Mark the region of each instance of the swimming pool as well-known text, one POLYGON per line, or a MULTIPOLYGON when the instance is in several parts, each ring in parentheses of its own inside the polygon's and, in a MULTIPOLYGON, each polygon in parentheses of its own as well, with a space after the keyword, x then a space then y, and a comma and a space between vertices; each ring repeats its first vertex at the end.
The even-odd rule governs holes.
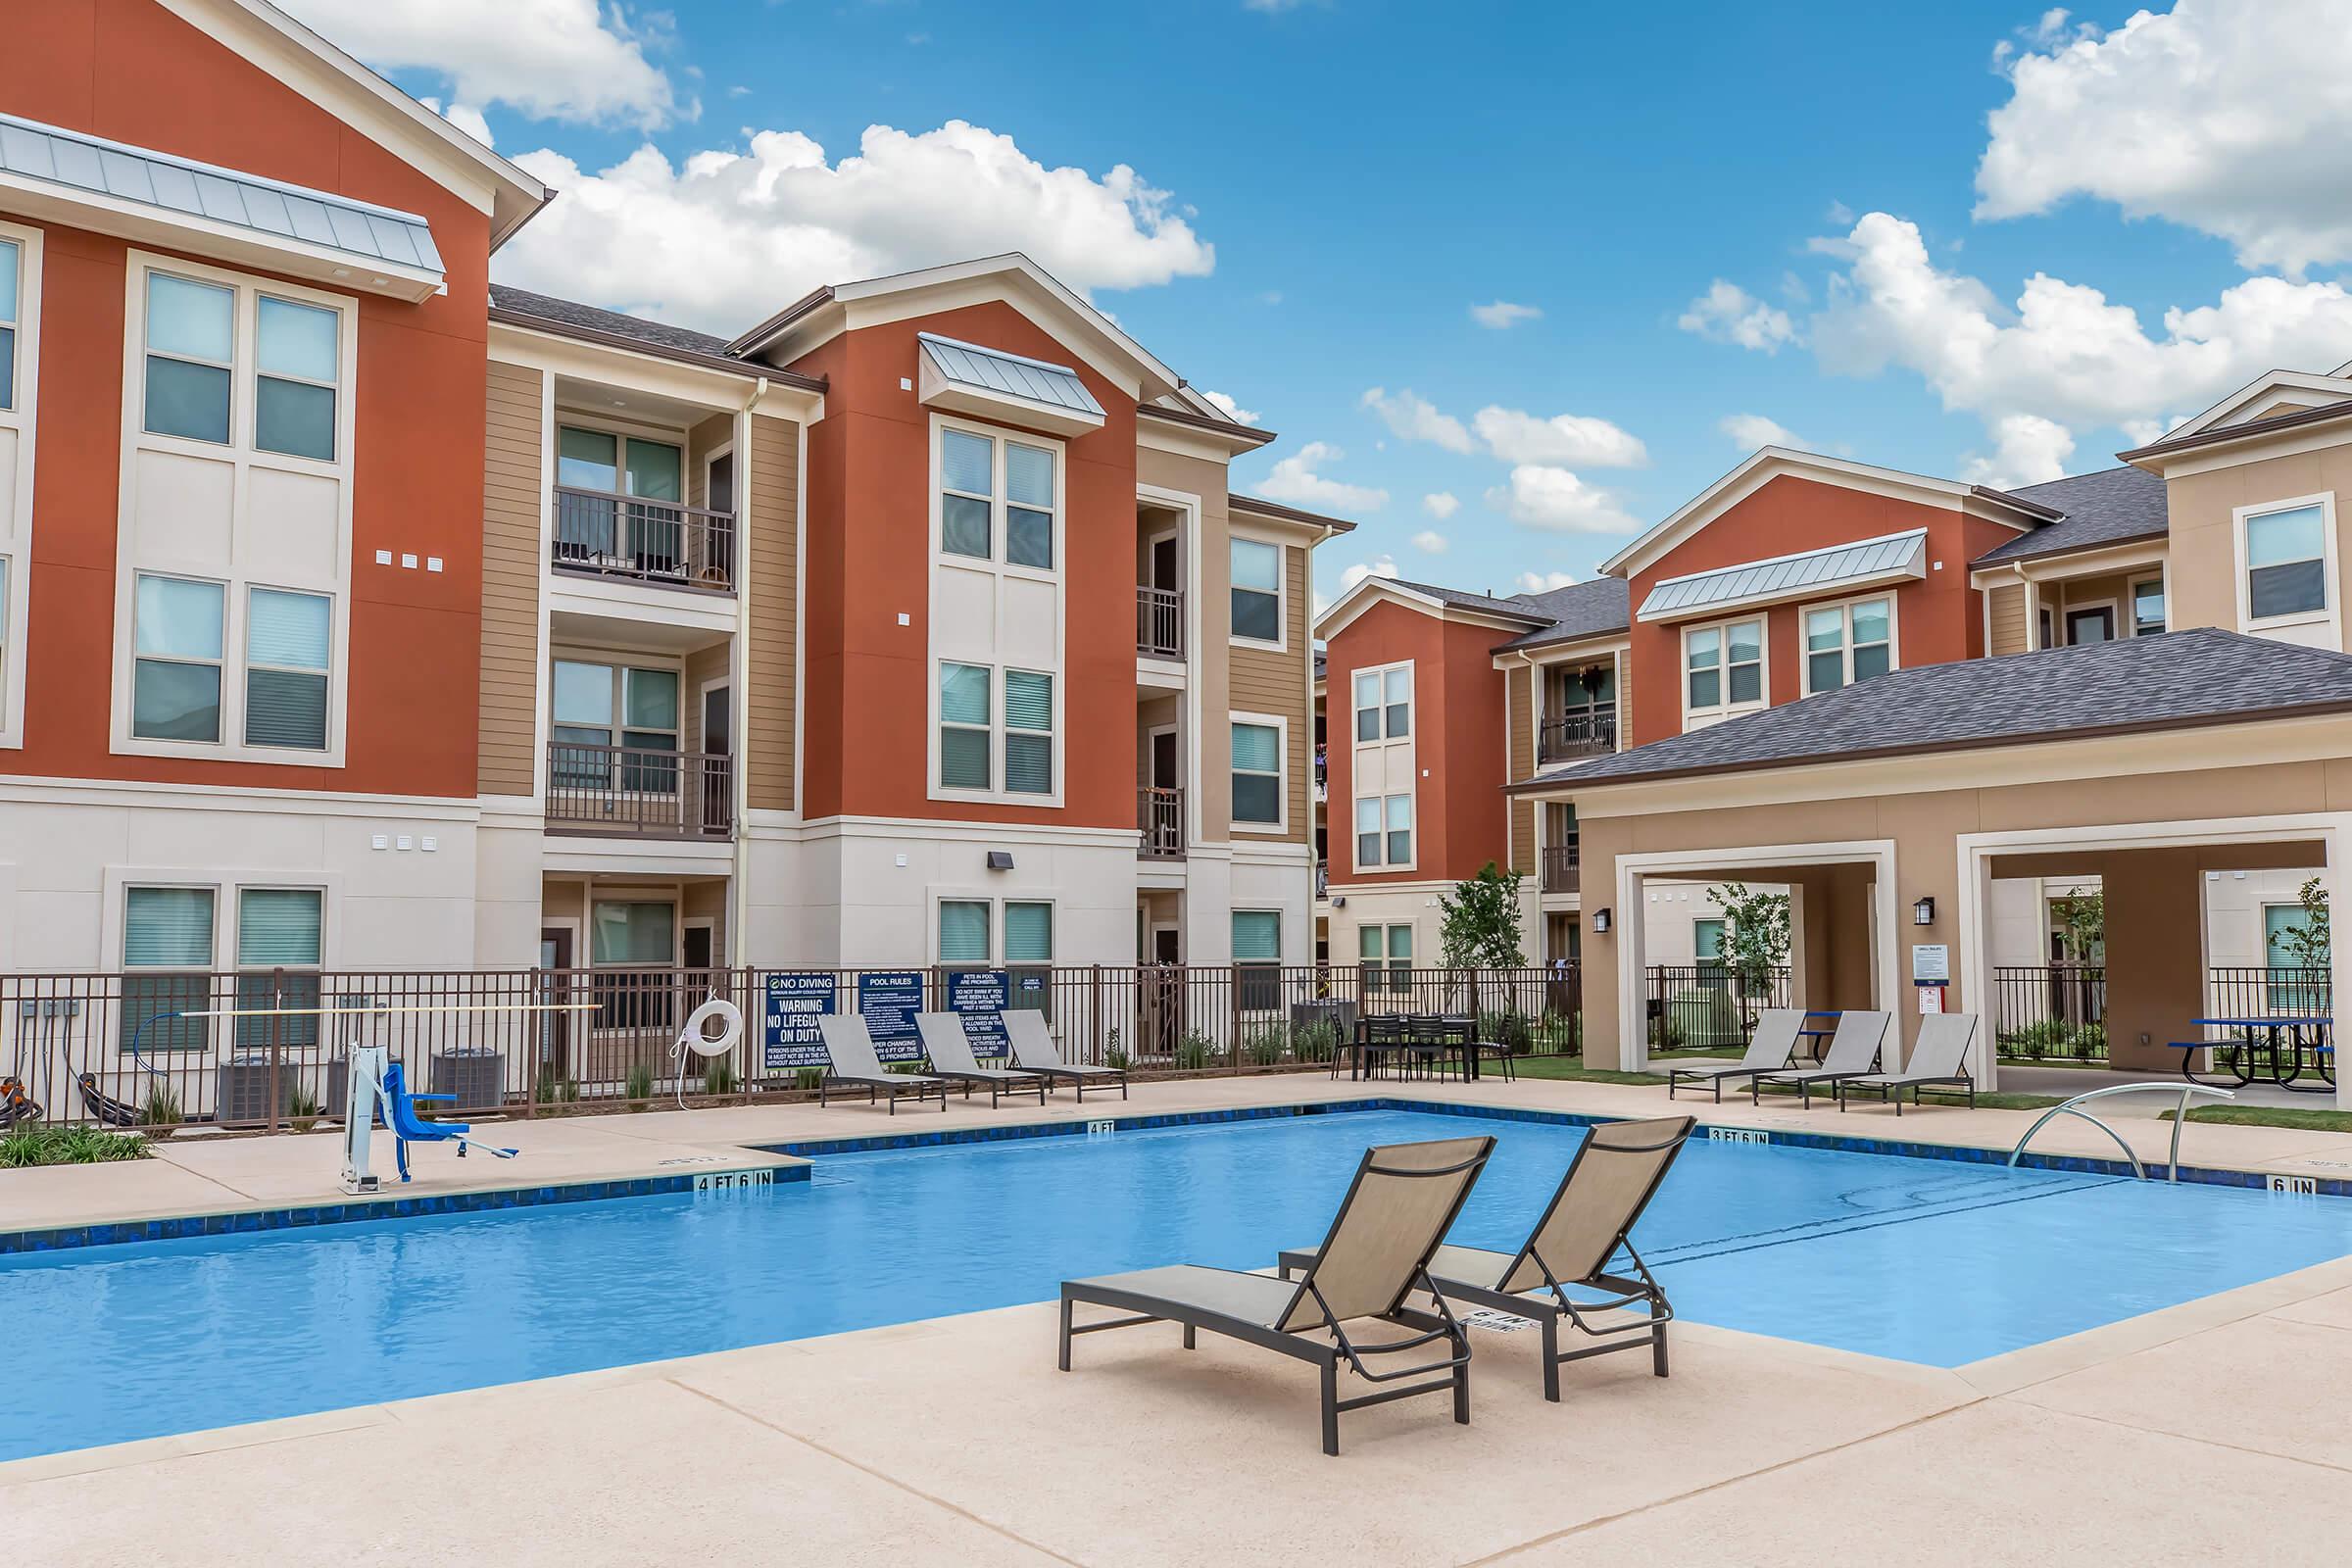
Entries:
MULTIPOLYGON (((632 1199, 1 1256, 0 1459, 1052 1298, 1061 1279, 1183 1260, 1260 1268, 1283 1247, 1316 1242, 1366 1145, 1492 1130, 1498 1148, 1452 1235, 1475 1246, 1515 1248, 1584 1135, 1579 1127, 1372 1109, 1208 1125, 820 1155, 810 1180, 741 1193, 632 1199)), ((1946 1367, 2352 1253, 2352 1202, 2079 1174, 1699 1140, 1689 1148, 1635 1235, 1684 1318, 1946 1367)))

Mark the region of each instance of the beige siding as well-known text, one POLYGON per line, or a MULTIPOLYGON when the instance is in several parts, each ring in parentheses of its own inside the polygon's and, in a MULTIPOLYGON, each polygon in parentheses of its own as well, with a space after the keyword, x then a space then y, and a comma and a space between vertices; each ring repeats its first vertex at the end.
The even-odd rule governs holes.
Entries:
POLYGON ((1200 601, 1198 611, 1199 648, 1187 650, 1190 668, 1201 687, 1202 734, 1182 736, 1183 755, 1198 764, 1201 800, 1190 803, 1188 811, 1205 842, 1222 844, 1230 839, 1230 731, 1225 716, 1230 676, 1230 564, 1226 468, 1222 463, 1142 447, 1137 454, 1138 482, 1200 497, 1200 509, 1197 537, 1185 538, 1182 548, 1189 564, 1197 554, 1200 601))
POLYGON ((729 649, 723 642, 690 652, 684 660, 681 727, 681 747, 688 753, 704 752, 702 691, 707 684, 725 681, 729 671, 729 649))
MULTIPOLYGON (((1506 671, 1507 728, 1508 732, 1507 772, 1512 783, 1529 778, 1535 771, 1535 744, 1532 686, 1535 671, 1524 665, 1506 671)), ((1514 799, 1509 806, 1509 868, 1532 874, 1536 869, 1535 803, 1514 799)))
POLYGON ((2028 651, 2029 645, 2026 606, 2027 591, 2022 584, 1991 588, 1988 592, 1988 631, 1987 654, 1996 657, 2028 651))
MULTIPOLYGON (((1298 546, 1284 547, 1286 585, 1286 647, 1281 653, 1236 646, 1230 652, 1230 710, 1282 715, 1288 720, 1286 769, 1286 840, 1307 842, 1311 836, 1311 697, 1305 653, 1308 634, 1307 549, 1298 546)), ((1213 794, 1225 795, 1221 776, 1206 784, 1213 794)), ((1229 615, 1229 596, 1221 596, 1221 605, 1229 615)))
MULTIPOLYGON (((2330 605, 2340 606, 2352 582, 2352 544, 2341 532, 2352 525, 2352 444, 2342 444, 2278 457, 2253 457, 2226 467, 2168 480, 2170 581, 2169 624, 2177 630, 2202 626, 2237 630, 2239 593, 2234 512, 2306 496, 2333 494, 2338 534, 2334 542, 2338 579, 2330 588, 2330 605)), ((2326 641, 2326 628, 2307 628, 2290 640, 2316 643, 2326 641)))
POLYGON ((794 808, 796 633, 799 584, 799 426, 794 421, 751 416, 749 462, 737 465, 740 479, 749 481, 749 511, 740 523, 749 576, 746 662, 748 690, 737 694, 738 750, 747 771, 748 804, 752 809, 786 810, 794 808))
POLYGON ((1632 660, 1628 654, 1618 653, 1614 658, 1618 721, 1618 750, 1624 751, 1651 737, 1633 735, 1633 678, 1632 660))
POLYGON ((535 369, 493 362, 487 367, 483 524, 483 587, 478 727, 478 787, 483 794, 529 796, 533 791, 539 659, 539 602, 544 429, 542 373, 535 369))

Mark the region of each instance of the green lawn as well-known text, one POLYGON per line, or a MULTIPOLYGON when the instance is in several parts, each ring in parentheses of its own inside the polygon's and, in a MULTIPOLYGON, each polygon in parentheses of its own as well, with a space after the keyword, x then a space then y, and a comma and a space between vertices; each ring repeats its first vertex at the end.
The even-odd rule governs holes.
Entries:
MULTIPOLYGON (((2341 1132, 2352 1132, 2352 1112, 2330 1109, 2252 1105, 2209 1105, 2192 1108, 2187 1115, 2190 1122, 2201 1122, 2278 1127, 2296 1130, 2341 1132)), ((2169 1110, 2161 1113, 2162 1119, 2171 1120, 2177 1113, 2169 1110)))

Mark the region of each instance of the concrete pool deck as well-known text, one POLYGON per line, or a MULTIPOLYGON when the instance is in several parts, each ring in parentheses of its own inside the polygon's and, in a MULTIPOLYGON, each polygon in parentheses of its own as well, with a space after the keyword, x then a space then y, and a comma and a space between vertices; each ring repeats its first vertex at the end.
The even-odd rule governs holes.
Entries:
MULTIPOLYGON (((1947 1372, 1688 1323, 1677 1326, 1675 1376, 1661 1383, 1633 1355, 1572 1365, 1560 1406, 1541 1399, 1533 1334, 1478 1333, 1472 1427, 1453 1427, 1436 1398, 1348 1416, 1341 1459, 1316 1452, 1311 1368, 1203 1339, 1191 1356, 1160 1329, 1080 1340, 1074 1373, 1054 1371, 1054 1308, 1032 1305, 0 1464, 0 1508, 13 1544, 45 1564, 197 1563, 248 1558, 615 1564, 760 1561, 1043 1563, 1796 1563, 1882 1558, 1933 1564, 2340 1561, 2340 1500, 2352 1479, 2352 1261, 2344 1259, 1947 1372)), ((422 1150, 423 1191, 481 1177, 529 1184, 749 1164, 741 1146, 1040 1119, 1038 1111, 956 1106, 944 1116, 794 1105, 584 1117, 500 1128, 525 1157, 492 1166, 422 1150)), ((0 1219, 12 1228, 330 1199, 336 1141, 314 1137, 178 1142, 156 1162, 0 1173, 0 1219)), ((1140 1085, 1132 1102, 1054 1102, 1049 1117, 1152 1114, 1363 1094, 1318 1075, 1140 1085)), ((2193 1124, 2183 1140, 2189 1162, 2290 1174, 2346 1174, 2352 1136, 2193 1124)), ((1663 1110, 1655 1088, 1523 1079, 1517 1085, 1376 1085, 1379 1095, 1624 1114, 1663 1110)), ((1688 1102, 1721 1124, 1894 1136, 1890 1112, 1688 1102)), ((2033 1113, 1933 1109, 1900 1118, 1902 1138, 2008 1148, 2033 1113)), ((2052 1152, 2100 1153, 2096 1129, 2050 1127, 2052 1152)), ((2169 1128, 2135 1119, 2119 1130, 2159 1159, 2169 1128)))

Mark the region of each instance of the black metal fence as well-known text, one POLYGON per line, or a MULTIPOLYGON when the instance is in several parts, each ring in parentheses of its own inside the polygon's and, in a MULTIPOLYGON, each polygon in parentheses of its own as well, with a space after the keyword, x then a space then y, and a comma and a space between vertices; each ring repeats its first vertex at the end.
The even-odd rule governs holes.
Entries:
POLYGON ((2332 1016, 2331 971, 2325 967, 2285 966, 2216 966, 2208 969, 2208 1016, 2248 1018, 2332 1016))
MULTIPOLYGON (((450 1113, 540 1116, 591 1105, 727 1102, 809 1089, 811 1011, 863 1011, 874 1020, 878 1004, 948 1011, 973 970, 604 967, 483 971, 169 971, 0 976, 0 1101, 52 1121, 176 1129, 301 1130, 343 1115, 352 1047, 381 1043, 415 1090, 452 1096, 450 1113), (686 1018, 712 997, 734 1002, 745 1017, 745 1039, 725 1056, 681 1059, 673 1050, 686 1018)), ((1245 1072, 1325 1064, 1366 1014, 1476 1013, 1482 1034, 1529 1054, 1576 1052, 1582 977, 1576 965, 1463 971, 1371 965, 1242 965, 1008 966, 1001 980, 1008 1006, 1041 1010, 1059 1049, 1071 1060, 1169 1072, 1245 1072)))
POLYGON ((2105 1026, 2106 975, 2103 964, 2066 963, 2043 965, 1995 966, 1992 972, 1992 1013, 1997 1055, 2003 1059, 2028 1061, 2044 1060, 2104 1061, 2109 1056, 2105 1026))
POLYGON ((1744 974, 1727 962, 1701 960, 1687 964, 1651 965, 1647 971, 1647 1041, 1652 1050, 1701 1050, 1743 1046, 1763 1008, 1791 1006, 1792 978, 1787 965, 1744 974))

